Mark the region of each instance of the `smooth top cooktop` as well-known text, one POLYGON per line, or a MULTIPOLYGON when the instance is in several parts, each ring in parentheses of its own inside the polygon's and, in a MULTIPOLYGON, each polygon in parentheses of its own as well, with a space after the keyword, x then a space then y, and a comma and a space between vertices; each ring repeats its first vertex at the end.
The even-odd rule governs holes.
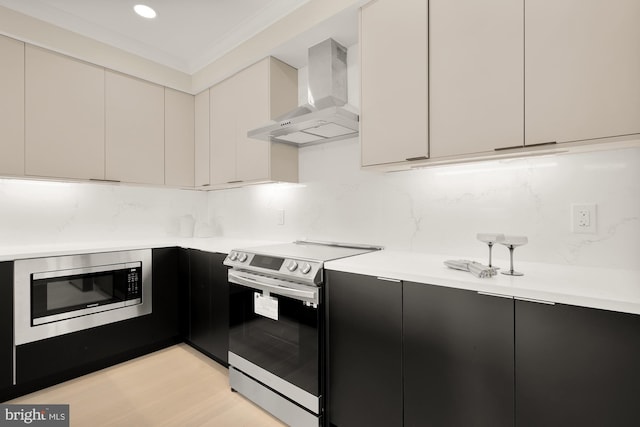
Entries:
POLYGON ((243 252, 270 256, 322 262, 353 256, 383 249, 379 246, 313 241, 297 241, 292 243, 270 245, 247 248, 237 250, 243 252))

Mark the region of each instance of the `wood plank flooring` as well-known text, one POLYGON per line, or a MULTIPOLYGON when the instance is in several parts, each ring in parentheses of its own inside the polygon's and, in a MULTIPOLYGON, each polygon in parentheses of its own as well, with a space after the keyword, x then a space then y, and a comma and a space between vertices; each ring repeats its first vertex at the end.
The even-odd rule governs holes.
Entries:
POLYGON ((70 404, 70 426, 75 427, 119 427, 172 426, 261 427, 276 427, 285 425, 237 393, 231 392, 228 383, 228 370, 185 344, 180 344, 49 388, 13 400, 6 403, 27 404, 70 404))

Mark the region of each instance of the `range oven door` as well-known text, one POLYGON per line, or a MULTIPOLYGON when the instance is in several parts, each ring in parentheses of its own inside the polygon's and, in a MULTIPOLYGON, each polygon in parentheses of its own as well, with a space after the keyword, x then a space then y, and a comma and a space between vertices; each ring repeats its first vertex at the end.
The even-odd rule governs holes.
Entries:
POLYGON ((316 414, 320 413, 320 342, 322 321, 319 306, 321 288, 290 283, 282 280, 249 273, 229 270, 230 302, 229 364, 267 386, 316 414))

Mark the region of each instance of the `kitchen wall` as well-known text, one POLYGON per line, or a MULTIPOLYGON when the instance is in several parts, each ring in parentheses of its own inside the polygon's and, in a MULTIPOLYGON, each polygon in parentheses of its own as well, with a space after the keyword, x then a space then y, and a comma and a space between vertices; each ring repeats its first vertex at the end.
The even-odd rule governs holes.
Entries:
MULTIPOLYGON (((62 244, 73 242, 95 242, 143 239, 158 239, 180 236, 180 219, 190 214, 202 225, 207 216, 207 193, 185 190, 141 187, 109 184, 85 183, 73 183, 0 179, 0 246, 4 248, 19 245, 62 244)), ((200 233, 208 232, 200 227, 200 233)))
MULTIPOLYGON (((208 196, 210 221, 218 233, 226 236, 286 240, 304 238, 381 244, 391 249, 447 254, 453 257, 473 257, 486 262, 487 247, 475 239, 478 232, 499 232, 528 236, 529 244, 516 250, 515 260, 635 269, 640 267, 640 148, 436 167, 387 174, 361 170, 358 138, 300 149, 300 186, 278 184, 212 192, 208 196), (597 203, 597 234, 574 234, 570 232, 570 208, 572 203, 597 203), (284 210, 284 225, 278 225, 280 210, 284 210)), ((493 253, 499 258, 508 258, 507 248, 497 247, 493 253)))

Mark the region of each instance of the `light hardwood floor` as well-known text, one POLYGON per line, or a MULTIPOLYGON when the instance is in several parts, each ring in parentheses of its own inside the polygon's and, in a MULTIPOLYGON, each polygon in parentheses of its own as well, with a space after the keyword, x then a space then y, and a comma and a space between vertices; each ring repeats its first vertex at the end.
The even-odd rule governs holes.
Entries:
POLYGON ((120 426, 124 427, 171 426, 261 427, 284 426, 282 423, 237 393, 231 392, 228 383, 228 370, 185 344, 180 344, 13 400, 6 403, 27 404, 70 404, 70 426, 75 427, 120 426))

